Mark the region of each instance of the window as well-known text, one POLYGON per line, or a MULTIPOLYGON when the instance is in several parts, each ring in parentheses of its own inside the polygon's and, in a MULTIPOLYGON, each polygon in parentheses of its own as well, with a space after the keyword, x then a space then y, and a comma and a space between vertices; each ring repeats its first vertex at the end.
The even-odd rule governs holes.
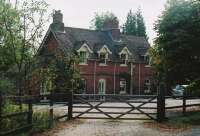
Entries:
POLYGON ((127 54, 121 54, 121 64, 126 65, 127 65, 127 54))
POLYGON ((125 94, 126 92, 126 80, 124 79, 120 79, 120 94, 125 94))
POLYGON ((148 80, 147 78, 144 82, 144 93, 150 93, 151 91, 151 86, 149 78, 148 80))
POLYGON ((145 85, 150 85, 150 80, 148 79, 145 80, 145 85))
POLYGON ((97 51, 99 58, 99 65, 101 66, 105 66, 107 62, 108 58, 108 55, 111 54, 112 54, 112 53, 106 45, 105 45, 98 51, 97 51))
POLYGON ((87 62, 87 53, 84 51, 80 51, 80 63, 86 64, 87 62))
POLYGON ((144 56, 144 59, 148 66, 149 64, 150 66, 150 59, 148 55, 144 56))
POLYGON ((79 55, 79 56, 80 65, 84 64, 83 65, 87 64, 87 60, 89 56, 90 53, 94 53, 93 52, 85 42, 77 51, 79 55))
POLYGON ((99 57, 100 61, 100 64, 106 64, 107 58, 107 54, 105 53, 100 53, 99 57))
POLYGON ((81 79, 81 89, 80 93, 83 94, 87 93, 86 92, 86 80, 85 79, 81 79))

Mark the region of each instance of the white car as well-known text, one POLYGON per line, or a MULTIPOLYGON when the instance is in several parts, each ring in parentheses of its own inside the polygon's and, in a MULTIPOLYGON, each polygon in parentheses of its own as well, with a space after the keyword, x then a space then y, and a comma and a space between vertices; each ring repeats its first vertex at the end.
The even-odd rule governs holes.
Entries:
POLYGON ((177 96, 183 96, 183 94, 185 90, 188 85, 176 85, 174 89, 172 89, 173 91, 172 90, 172 95, 176 97, 177 96))

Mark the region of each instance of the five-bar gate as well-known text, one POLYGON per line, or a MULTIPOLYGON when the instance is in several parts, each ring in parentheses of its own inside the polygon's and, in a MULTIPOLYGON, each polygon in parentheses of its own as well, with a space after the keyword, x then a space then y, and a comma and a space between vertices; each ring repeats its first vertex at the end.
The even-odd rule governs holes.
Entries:
POLYGON ((73 109, 72 114, 72 118, 77 119, 75 118, 86 119, 107 119, 128 120, 157 120, 157 95, 116 95, 112 94, 102 95, 82 94, 74 94, 73 97, 73 101, 72 105, 73 109))

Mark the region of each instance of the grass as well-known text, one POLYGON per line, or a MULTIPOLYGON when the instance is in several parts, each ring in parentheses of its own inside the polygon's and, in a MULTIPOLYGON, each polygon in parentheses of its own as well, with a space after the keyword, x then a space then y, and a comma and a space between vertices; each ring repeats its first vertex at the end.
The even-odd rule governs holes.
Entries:
POLYGON ((189 112, 191 113, 187 113, 186 116, 181 116, 174 118, 169 119, 169 121, 168 121, 170 124, 174 124, 181 127, 183 126, 187 126, 200 125, 200 113, 198 112, 189 112))
POLYGON ((144 127, 149 128, 155 129, 159 131, 171 132, 178 133, 184 131, 186 131, 193 127, 193 126, 200 125, 200 113, 198 112, 190 112, 188 113, 184 116, 177 116, 172 118, 172 117, 170 118, 166 121, 161 123, 155 122, 146 122, 144 123, 144 127))
MULTIPOLYGON (((32 123, 33 121, 33 126, 31 132, 31 133, 40 132, 41 132, 47 129, 49 129, 53 126, 50 123, 50 118, 49 113, 48 111, 44 111, 42 112, 34 112, 33 114, 32 123)), ((0 132, 7 132, 14 129, 28 125, 27 124, 27 115, 19 115, 14 117, 2 119, 1 125, 0 132)), ((14 113, 18 113, 22 111, 26 111, 28 110, 27 105, 23 104, 22 106, 22 110, 20 110, 19 105, 16 105, 14 104, 10 101, 5 101, 2 109, 3 113, 3 115, 13 114, 14 113)), ((25 134, 18 134, 21 136, 26 136, 30 135, 27 133, 23 133, 25 134)))

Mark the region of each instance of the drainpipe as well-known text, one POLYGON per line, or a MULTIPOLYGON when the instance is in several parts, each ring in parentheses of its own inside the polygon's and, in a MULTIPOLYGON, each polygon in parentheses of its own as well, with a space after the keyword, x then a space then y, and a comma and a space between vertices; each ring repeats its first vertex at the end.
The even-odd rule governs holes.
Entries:
POLYGON ((131 61, 131 78, 130 89, 130 93, 132 96, 133 92, 133 65, 131 61))
POLYGON ((95 61, 94 68, 94 83, 93 81, 94 90, 93 88, 94 92, 93 92, 95 96, 96 92, 96 60, 93 61, 95 61))
POLYGON ((140 90, 141 91, 140 81, 141 83, 140 79, 141 81, 141 76, 140 78, 141 74, 140 63, 139 64, 139 96, 141 94, 140 90))
POLYGON ((113 86, 114 90, 114 94, 116 94, 116 86, 115 88, 116 84, 116 63, 114 63, 114 88, 113 86))

